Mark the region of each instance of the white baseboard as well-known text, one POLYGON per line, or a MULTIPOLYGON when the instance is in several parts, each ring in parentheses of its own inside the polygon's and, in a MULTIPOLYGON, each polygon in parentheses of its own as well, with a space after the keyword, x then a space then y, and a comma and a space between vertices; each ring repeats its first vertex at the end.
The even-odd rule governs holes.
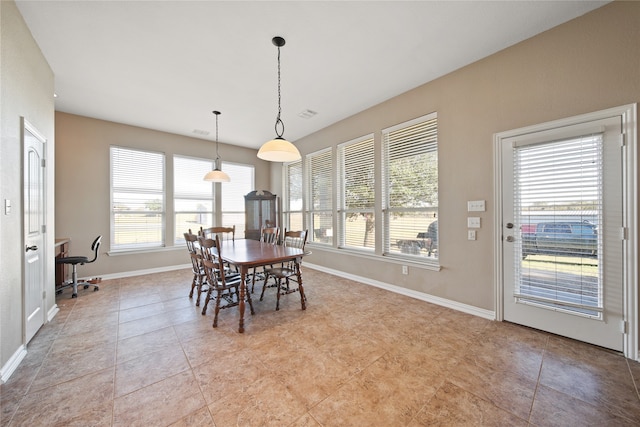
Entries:
MULTIPOLYGON (((305 268, 310 268, 345 278, 407 296, 420 300, 449 308, 490 320, 495 320, 496 313, 494 311, 483 309, 473 306, 401 287, 359 276, 305 262, 304 264, 305 268)), ((191 269, 191 263, 157 268, 116 273, 100 276, 103 279, 111 279, 131 277, 141 275, 164 272, 182 269, 191 269)), ((86 281, 91 278, 85 278, 86 281)))
POLYGON ((0 379, 2 383, 6 383, 6 382, 17 368, 26 355, 27 353, 25 345, 21 345, 11 357, 7 362, 0 370, 0 379))
POLYGON ((60 310, 56 303, 54 304, 48 312, 47 315, 47 321, 50 322, 60 310))
POLYGON ((304 267, 313 269, 349 279, 358 282, 387 290, 396 293, 420 300, 442 306, 490 320, 496 320, 495 311, 483 309, 473 306, 439 297, 393 285, 367 278, 320 266, 306 262, 304 262, 304 267))
MULTIPOLYGON (((129 271, 103 275, 98 275, 101 279, 105 280, 122 278, 131 277, 149 274, 165 272, 183 269, 191 269, 193 265, 189 264, 183 264, 181 265, 177 265, 154 268, 149 269, 129 271)), ((90 280, 96 277, 95 275, 90 277, 80 278, 77 280, 90 280)))

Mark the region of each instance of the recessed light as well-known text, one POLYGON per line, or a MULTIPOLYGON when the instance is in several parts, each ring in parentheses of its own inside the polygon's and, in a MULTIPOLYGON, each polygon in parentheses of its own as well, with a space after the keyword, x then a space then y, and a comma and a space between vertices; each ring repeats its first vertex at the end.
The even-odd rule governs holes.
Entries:
POLYGON ((318 113, 312 110, 308 109, 306 109, 299 113, 298 116, 305 119, 309 119, 318 114, 318 113))

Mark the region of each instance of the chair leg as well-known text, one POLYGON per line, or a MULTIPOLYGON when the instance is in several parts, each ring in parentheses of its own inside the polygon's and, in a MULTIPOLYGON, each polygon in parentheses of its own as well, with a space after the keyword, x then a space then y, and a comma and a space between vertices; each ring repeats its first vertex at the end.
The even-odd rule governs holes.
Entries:
POLYGON ((213 287, 209 287, 208 291, 207 289, 207 294, 204 305, 202 311, 202 315, 205 315, 207 310, 208 304, 211 298, 211 295, 213 291, 213 287))
MULTIPOLYGON (((252 302, 251 293, 250 293, 247 288, 246 295, 246 301, 248 302, 250 309, 251 316, 252 315, 256 314, 255 313, 252 302)), ((240 295, 238 291, 238 299, 240 295)))
POLYGON ((220 301, 221 297, 219 293, 217 296, 216 294, 216 300, 215 311, 214 316, 213 327, 216 328, 218 323, 218 317, 220 309, 220 301))
POLYGON ((279 305, 281 289, 281 279, 282 278, 278 277, 276 279, 276 288, 277 298, 276 311, 279 311, 279 305))
POLYGON ((199 277, 196 283, 196 290, 197 294, 195 306, 199 306, 200 305, 201 295, 203 291, 202 292, 202 288, 204 284, 204 279, 201 277, 199 277))
POLYGON ((198 275, 194 273, 193 280, 192 279, 191 289, 189 294, 189 298, 191 298, 193 297, 194 289, 196 286, 196 282, 198 275))
POLYGON ((77 276, 77 264, 73 264, 72 267, 72 279, 73 287, 72 298, 77 298, 77 289, 78 285, 77 276))
POLYGON ((269 273, 267 272, 269 271, 265 272, 265 276, 264 280, 261 294, 260 299, 260 301, 262 301, 264 296, 266 286, 269 278, 269 273))

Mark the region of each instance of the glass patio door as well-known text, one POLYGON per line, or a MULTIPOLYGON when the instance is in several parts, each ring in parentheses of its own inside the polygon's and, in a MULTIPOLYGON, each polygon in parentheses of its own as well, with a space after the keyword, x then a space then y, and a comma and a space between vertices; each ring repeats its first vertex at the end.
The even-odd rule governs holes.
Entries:
POLYGON ((613 118, 537 132, 502 140, 503 258, 503 307, 506 320, 620 351, 623 347, 623 273, 622 238, 623 188, 620 120, 613 118))

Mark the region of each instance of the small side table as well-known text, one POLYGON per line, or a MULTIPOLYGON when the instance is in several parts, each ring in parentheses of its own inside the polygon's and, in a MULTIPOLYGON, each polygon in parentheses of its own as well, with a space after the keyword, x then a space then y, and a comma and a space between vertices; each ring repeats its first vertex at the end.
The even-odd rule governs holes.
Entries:
MULTIPOLYGON (((70 238, 55 238, 55 257, 56 259, 68 256, 69 254, 70 238)), ((55 264, 55 284, 56 290, 63 285, 65 281, 69 279, 68 273, 68 269, 66 264, 55 264)))

